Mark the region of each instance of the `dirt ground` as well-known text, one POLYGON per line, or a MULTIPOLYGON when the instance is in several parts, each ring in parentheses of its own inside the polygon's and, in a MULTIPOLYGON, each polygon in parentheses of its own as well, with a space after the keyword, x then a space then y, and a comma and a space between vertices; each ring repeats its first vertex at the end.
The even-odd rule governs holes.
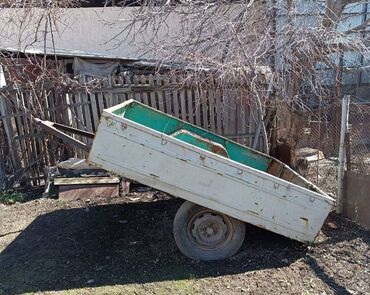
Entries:
POLYGON ((176 247, 172 234, 172 220, 182 201, 153 190, 128 194, 124 199, 100 200, 88 202, 76 201, 70 203, 49 199, 39 199, 16 205, 0 205, 0 294, 46 293, 51 294, 254 294, 370 294, 370 232, 341 217, 331 214, 318 237, 314 246, 306 246, 270 232, 250 226, 247 230, 246 240, 241 249, 234 257, 220 262, 194 262, 183 256, 176 247))

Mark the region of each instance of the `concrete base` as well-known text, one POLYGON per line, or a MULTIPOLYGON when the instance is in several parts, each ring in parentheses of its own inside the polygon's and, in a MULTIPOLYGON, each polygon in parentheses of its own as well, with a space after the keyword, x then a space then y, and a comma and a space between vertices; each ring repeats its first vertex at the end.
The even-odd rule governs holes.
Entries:
POLYGON ((346 172, 345 177, 344 189, 343 210, 343 214, 368 229, 370 229, 370 175, 365 175, 353 172, 346 172))

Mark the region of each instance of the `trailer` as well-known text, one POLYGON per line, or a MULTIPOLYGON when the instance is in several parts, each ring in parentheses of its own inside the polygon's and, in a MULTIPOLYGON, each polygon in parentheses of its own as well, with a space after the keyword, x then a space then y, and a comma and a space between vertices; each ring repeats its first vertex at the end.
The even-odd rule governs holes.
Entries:
POLYGON ((86 147, 89 152, 88 161, 93 164, 111 172, 139 182, 185 200, 175 215, 173 229, 175 241, 182 253, 195 260, 215 260, 227 258, 236 253, 244 241, 246 228, 245 222, 304 243, 312 243, 317 235, 334 204, 334 200, 286 165, 274 158, 198 127, 133 100, 128 101, 103 111, 97 131, 91 145, 86 147))

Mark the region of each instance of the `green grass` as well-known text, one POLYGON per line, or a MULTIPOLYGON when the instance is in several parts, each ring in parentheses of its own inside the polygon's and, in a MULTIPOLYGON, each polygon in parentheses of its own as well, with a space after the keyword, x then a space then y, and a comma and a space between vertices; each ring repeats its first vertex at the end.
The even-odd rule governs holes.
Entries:
POLYGON ((0 203, 7 204, 13 204, 18 202, 22 202, 23 201, 23 197, 22 193, 18 192, 7 192, 5 193, 0 193, 0 203))

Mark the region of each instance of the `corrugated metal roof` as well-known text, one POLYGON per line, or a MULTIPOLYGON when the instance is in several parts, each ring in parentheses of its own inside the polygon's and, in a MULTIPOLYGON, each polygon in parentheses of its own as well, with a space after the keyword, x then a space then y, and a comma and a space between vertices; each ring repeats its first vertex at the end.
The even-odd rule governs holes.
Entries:
POLYGON ((105 55, 101 53, 88 52, 79 50, 67 49, 60 49, 47 47, 43 48, 38 48, 28 47, 23 50, 15 47, 2 47, 1 50, 10 52, 19 53, 23 53, 33 55, 42 55, 53 56, 55 55, 59 57, 73 58, 76 57, 94 59, 126 60, 131 61, 137 61, 140 59, 134 58, 124 58, 119 56, 111 55, 105 55))
MULTIPOLYGON (((38 54, 46 52, 48 54, 56 54, 64 56, 76 56, 94 58, 107 58, 136 60, 140 59, 149 60, 158 60, 157 52, 144 52, 141 50, 145 44, 150 42, 153 37, 145 34, 134 34, 133 31, 128 34, 125 33, 115 40, 111 40, 122 31, 122 26, 118 25, 131 18, 133 8, 105 7, 107 8, 74 8, 64 9, 60 11, 57 17, 56 26, 53 30, 53 34, 48 33, 46 39, 46 45, 44 41, 45 22, 38 23, 42 16, 42 10, 38 9, 32 9, 32 18, 26 16, 23 18, 24 11, 20 9, 4 9, 0 10, 0 45, 1 49, 13 50, 38 54), (124 40, 121 45, 117 40, 124 40)), ((171 34, 171 29, 163 24, 155 37, 157 42, 167 38, 167 33, 171 34)), ((166 21, 171 28, 171 21, 174 25, 179 21, 176 15, 166 21)))

